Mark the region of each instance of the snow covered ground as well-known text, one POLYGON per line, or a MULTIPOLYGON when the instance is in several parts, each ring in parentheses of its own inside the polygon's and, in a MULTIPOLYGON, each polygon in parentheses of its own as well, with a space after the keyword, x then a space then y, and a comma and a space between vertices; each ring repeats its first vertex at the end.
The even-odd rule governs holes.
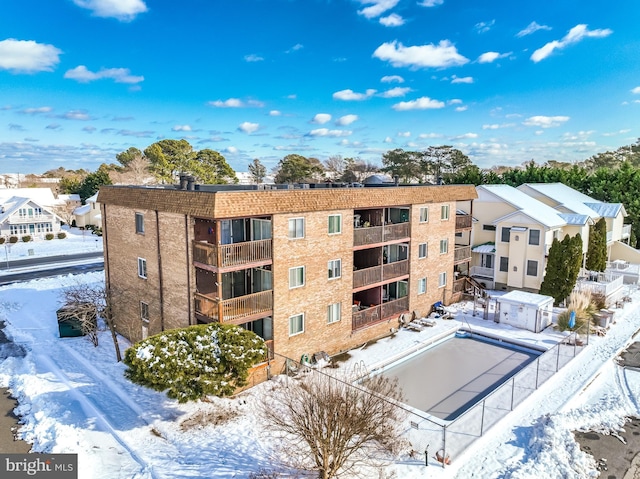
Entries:
MULTIPOLYGON (((103 332, 97 349, 85 338, 59 338, 55 316, 61 289, 72 284, 103 282, 103 273, 97 272, 35 280, 0 287, 0 319, 6 322, 5 332, 25 354, 15 354, 0 363, 0 386, 8 387, 20 403, 16 411, 22 418, 21 437, 32 444, 33 452, 78 453, 80 477, 104 479, 123 478, 243 478, 261 470, 279 470, 272 445, 259 426, 255 396, 268 394, 269 382, 236 397, 181 405, 162 394, 130 383, 123 377, 124 366, 116 361, 109 335, 103 332)), ((622 428, 624 416, 640 414, 640 373, 619 368, 613 360, 640 328, 640 293, 632 291, 633 302, 617 312, 618 318, 605 337, 591 338, 590 345, 505 418, 444 469, 433 460, 427 470, 423 458, 403 457, 384 471, 399 478, 577 478, 598 477, 592 458, 581 452, 570 431, 592 429, 606 431, 622 428)), ((352 352, 350 359, 340 365, 345 370, 363 362, 369 371, 390 358, 460 324, 547 346, 558 341, 559 333, 535 334, 486 321, 467 313, 458 315, 459 320, 439 321, 437 326, 418 333, 402 330, 393 337, 352 352)), ((71 252, 69 245, 86 243, 79 234, 70 242, 54 240, 43 245, 29 243, 37 254, 59 254, 52 247, 65 242, 64 253, 71 252)))

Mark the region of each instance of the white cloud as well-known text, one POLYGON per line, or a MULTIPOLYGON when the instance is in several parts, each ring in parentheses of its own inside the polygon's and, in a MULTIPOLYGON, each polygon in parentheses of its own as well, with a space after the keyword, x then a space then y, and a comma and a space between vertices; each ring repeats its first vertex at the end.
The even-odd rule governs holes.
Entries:
POLYGON ((640 86, 634 88, 630 91, 634 94, 640 94, 640 86))
POLYGON ((404 83, 404 79, 401 76, 397 75, 389 75, 391 76, 386 76, 382 77, 380 81, 384 83, 390 83, 395 82, 400 83, 404 83))
POLYGON ((256 54, 249 54, 244 57, 244 60, 247 62, 257 62, 264 61, 264 58, 256 54))
POLYGON ((322 128, 318 129, 314 129, 308 133, 309 136, 322 137, 340 137, 352 135, 352 131, 346 130, 330 130, 326 128, 322 128))
POLYGON ((408 87, 395 87, 381 93, 380 96, 384 98, 395 98, 405 96, 407 93, 412 91, 412 89, 408 87))
POLYGON ((359 14, 364 16, 367 18, 374 18, 379 16, 385 12, 393 8, 398 4, 399 0, 359 0, 362 5, 373 4, 358 11, 359 14))
POLYGON ((557 127, 568 121, 569 121, 570 117, 566 116, 533 116, 526 119, 523 123, 526 126, 535 126, 543 128, 557 127))
POLYGON ((281 116, 282 114, 282 112, 278 110, 272 110, 269 112, 269 116, 281 116))
POLYGON ((479 135, 475 133, 467 133, 457 136, 451 138, 455 140, 466 139, 473 139, 478 138, 479 135))
POLYGON ((600 38, 605 37, 613 33, 611 29, 604 29, 588 30, 586 23, 574 26, 561 40, 556 40, 549 42, 542 47, 533 52, 530 58, 536 63, 546 58, 552 54, 554 50, 561 49, 578 42, 586 38, 600 38))
POLYGON ((303 45, 298 43, 288 50, 287 49, 285 53, 289 53, 293 52, 298 51, 304 48, 304 46, 303 45))
POLYGON ((454 84, 458 84, 462 83, 466 84, 470 84, 474 82, 473 77, 468 77, 470 76, 464 77, 458 77, 454 75, 452 77, 451 83, 454 84))
POLYGON ((480 22, 475 25, 475 28, 478 33, 485 33, 489 31, 493 26, 495 23, 495 19, 490 22, 480 22))
POLYGON ((365 93, 357 93, 350 89, 346 89, 334 93, 333 96, 334 99, 348 101, 359 101, 367 99, 374 95, 377 91, 374 89, 367 89, 365 93))
POLYGON ((511 52, 501 54, 497 52, 489 51, 491 52, 486 52, 480 55, 477 59, 478 63, 490 63, 498 59, 507 57, 512 54, 511 53, 511 52))
POLYGON ((389 61, 393 66, 398 67, 427 68, 431 67, 438 68, 457 66, 466 64, 469 60, 458 53, 456 48, 449 40, 441 40, 438 45, 431 44, 427 45, 413 46, 406 47, 401 43, 397 41, 382 44, 374 51, 373 56, 385 61, 389 61))
POLYGON ((391 137, 387 136, 383 141, 385 143, 393 143, 393 139, 391 137))
POLYGON ((255 100, 251 100, 244 102, 237 98, 230 98, 226 100, 221 100, 211 101, 207 102, 208 105, 213 107, 220 108, 232 108, 255 107, 263 107, 265 103, 255 100))
POLYGON ((8 70, 14 73, 33 73, 43 71, 53 71, 54 67, 59 63, 59 55, 63 52, 52 45, 39 43, 30 40, 28 41, 12 39, 0 40, 0 70, 8 70))
POLYGON ((66 119, 73 120, 87 121, 93 118, 84 110, 71 110, 66 113, 58 116, 60 118, 66 119))
POLYGON ((456 106, 455 111, 460 112, 466 111, 468 108, 468 106, 459 106, 461 107, 457 107, 456 106))
POLYGON ((417 4, 420 6, 427 7, 432 7, 444 4, 444 0, 423 0, 417 4))
POLYGON ((246 122, 242 122, 238 127, 239 130, 245 133, 249 134, 253 133, 258 130, 260 125, 258 123, 246 122))
POLYGON ((435 100, 428 97, 422 97, 415 100, 404 102, 396 103, 392 108, 397 111, 416 110, 435 109, 439 109, 445 107, 445 103, 441 101, 435 100))
POLYGON ((494 130, 498 129, 503 128, 513 127, 515 125, 512 123, 506 123, 502 124, 484 124, 482 127, 483 130, 494 130))
POLYGON ((190 125, 177 125, 172 128, 172 131, 176 131, 177 132, 181 131, 188 132, 192 131, 192 129, 190 125))
POLYGON ((394 13, 390 15, 385 17, 381 17, 379 20, 379 23, 385 26, 390 27, 402 26, 405 22, 403 18, 396 14, 394 13))
POLYGON ((223 150, 227 153, 232 154, 236 154, 238 153, 238 149, 237 148, 233 146, 230 146, 223 150))
POLYGON ((343 116, 336 120, 336 125, 341 126, 346 126, 353 123, 359 119, 358 115, 353 114, 349 114, 343 116))
POLYGON ((418 136, 419 139, 428 139, 441 138, 442 136, 442 134, 435 133, 431 132, 433 133, 423 133, 418 136))
POLYGON ((34 108, 26 108, 20 111, 20 113, 32 115, 47 113, 51 112, 53 110, 52 107, 46 106, 42 107, 34 108))
POLYGON ((460 104, 464 102, 460 99, 451 99, 450 101, 449 99, 447 103, 450 105, 456 104, 460 104))
POLYGON ((539 30, 552 30, 552 28, 548 26, 544 25, 539 25, 536 21, 532 21, 527 27, 516 34, 516 37, 521 37, 529 35, 539 30))
POLYGON ((320 113, 315 115, 311 121, 312 123, 319 124, 324 124, 330 121, 332 117, 330 114, 322 113, 320 113))
POLYGON ((147 12, 147 7, 143 0, 73 0, 76 5, 92 11, 93 15, 100 17, 104 17, 115 18, 122 21, 129 21, 134 19, 137 14, 147 12))
POLYGON ((118 68, 102 69, 97 72, 89 71, 85 65, 81 65, 69 70, 64 74, 64 78, 71 79, 84 83, 102 79, 112 79, 117 83, 136 84, 143 81, 145 77, 131 75, 130 70, 126 68, 118 68))

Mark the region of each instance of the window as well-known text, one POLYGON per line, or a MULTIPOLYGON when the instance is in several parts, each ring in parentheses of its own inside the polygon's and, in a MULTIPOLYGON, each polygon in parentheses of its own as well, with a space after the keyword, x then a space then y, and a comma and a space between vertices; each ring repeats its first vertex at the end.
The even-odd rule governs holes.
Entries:
POLYGON ((446 254, 448 251, 448 239, 444 239, 440 240, 440 254, 446 254))
POLYGON ((529 244, 532 245, 539 245, 540 243, 540 230, 534 229, 533 229, 529 231, 529 244))
POLYGON ((508 272, 508 257, 500 257, 500 262, 499 271, 504 272, 508 272))
POLYGON ((426 293, 427 285, 427 280, 426 278, 422 278, 418 280, 418 294, 422 294, 426 293))
POLYGON ((537 274, 538 262, 534 260, 527 260, 527 273, 526 271, 527 276, 537 276, 537 274))
POLYGON ((336 215, 329 215, 328 222, 328 233, 331 234, 341 234, 342 215, 338 214, 336 215))
POLYGON ((144 215, 141 213, 135 213, 135 232, 138 234, 144 234, 144 215))
POLYGON ((428 208, 426 207, 421 207, 420 210, 419 222, 428 222, 428 208))
POLYGON ((497 226, 493 225, 484 224, 483 226, 483 230, 486 231, 496 231, 496 227, 497 226))
POLYGON ((328 262, 328 279, 333 279, 340 278, 341 276, 341 259, 335 259, 337 260, 332 260, 328 262))
POLYGON ((145 323, 149 324, 149 305, 146 303, 141 301, 140 304, 140 312, 141 320, 145 323))
POLYGON ((300 267, 289 268, 289 288, 294 288, 304 286, 305 282, 305 266, 298 266, 300 267))
POLYGON ((19 225, 10 225, 10 234, 14 235, 21 234, 27 234, 28 230, 27 225, 23 224, 19 225))
POLYGON ((447 282, 447 273, 445 272, 441 272, 439 275, 439 287, 445 287, 447 282))
POLYGON ((441 220, 449 220, 449 205, 442 205, 441 208, 441 220))
POLYGON ((337 322, 341 320, 341 303, 335 303, 327 306, 327 323, 329 324, 337 322))
POLYGON ((146 259, 142 258, 138 258, 138 276, 145 279, 147 278, 147 266, 146 259))
POLYGON ((289 220, 289 228, 288 236, 293 239, 300 238, 304 238, 304 218, 293 218, 289 220))
POLYGON ((427 256, 427 243, 420 243, 418 247, 418 257, 421 258, 426 258, 427 256))
POLYGON ((304 332, 304 314, 302 313, 293 316, 289 318, 289 336, 293 336, 304 332))
POLYGON ((507 227, 502 227, 501 232, 501 241, 504 242, 509 242, 510 240, 510 234, 511 228, 507 227))

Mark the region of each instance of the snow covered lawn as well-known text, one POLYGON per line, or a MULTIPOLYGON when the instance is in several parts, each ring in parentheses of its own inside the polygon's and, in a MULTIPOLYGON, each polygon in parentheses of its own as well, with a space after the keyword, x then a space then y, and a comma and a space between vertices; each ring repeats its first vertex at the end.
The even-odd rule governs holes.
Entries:
MULTIPOLYGON (((85 338, 58 338, 55 311, 59 305, 59 289, 79 282, 98 283, 103 281, 103 273, 98 272, 36 280, 0 287, 0 319, 7 323, 5 331, 27 354, 23 357, 11 357, 0 363, 0 386, 9 387, 20 403, 16 412, 24 418, 20 435, 33 445, 33 452, 78 453, 81 478, 241 478, 262 470, 281 470, 273 446, 260 428, 255 396, 267 394, 273 383, 265 383, 235 398, 180 404, 163 394, 134 385, 123 377, 124 365, 115 362, 113 347, 108 334, 102 334, 97 349, 85 338)), ((621 427, 625 415, 640 414, 636 398, 640 393, 639 373, 620 369, 612 360, 640 328, 640 294, 633 292, 633 302, 618 312, 618 320, 605 337, 595 338, 578 356, 444 470, 433 459, 428 470, 424 467, 424 457, 403 457, 386 469, 387 474, 395 473, 397 478, 515 478, 596 477, 595 462, 581 451, 570 431, 592 429, 607 431, 621 427)), ((351 353, 351 358, 340 366, 344 370, 364 364, 368 370, 436 335, 458 326, 457 320, 439 321, 436 327, 418 333, 402 330, 392 339, 385 339, 351 353)), ((461 324, 548 346, 558 341, 560 333, 536 334, 493 323, 467 314, 461 324)))

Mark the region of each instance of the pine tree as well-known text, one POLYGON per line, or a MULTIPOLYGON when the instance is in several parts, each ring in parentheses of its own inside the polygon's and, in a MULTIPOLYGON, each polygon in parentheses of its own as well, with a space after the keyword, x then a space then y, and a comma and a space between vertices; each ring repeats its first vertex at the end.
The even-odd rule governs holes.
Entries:
POLYGON ((604 218, 600 218, 595 225, 590 225, 589 238, 589 242, 586 260, 586 269, 593 271, 603 272, 606 268, 607 253, 606 230, 606 221, 604 218))
POLYGON ((540 289, 540 294, 548 295, 553 297, 556 304, 558 304, 568 297, 575 286, 582 262, 582 240, 579 234, 573 237, 566 235, 562 241, 554 240, 549 252, 546 268, 545 276, 540 289))

